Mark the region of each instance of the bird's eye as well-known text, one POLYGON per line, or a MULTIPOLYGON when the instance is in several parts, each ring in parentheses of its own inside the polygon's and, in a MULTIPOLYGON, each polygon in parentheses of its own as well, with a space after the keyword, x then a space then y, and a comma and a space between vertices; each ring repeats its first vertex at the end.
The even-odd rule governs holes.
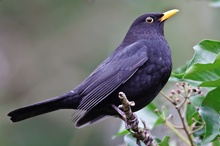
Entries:
POLYGON ((147 17, 146 20, 147 23, 153 23, 154 19, 151 17, 147 17))

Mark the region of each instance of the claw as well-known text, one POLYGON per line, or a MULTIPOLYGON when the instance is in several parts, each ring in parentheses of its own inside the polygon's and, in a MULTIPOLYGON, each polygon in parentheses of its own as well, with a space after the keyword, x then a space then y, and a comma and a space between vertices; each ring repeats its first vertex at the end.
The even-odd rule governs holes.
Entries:
POLYGON ((133 114, 133 118, 131 119, 127 119, 127 123, 131 126, 129 127, 138 127, 139 122, 138 119, 137 115, 135 114, 133 114))

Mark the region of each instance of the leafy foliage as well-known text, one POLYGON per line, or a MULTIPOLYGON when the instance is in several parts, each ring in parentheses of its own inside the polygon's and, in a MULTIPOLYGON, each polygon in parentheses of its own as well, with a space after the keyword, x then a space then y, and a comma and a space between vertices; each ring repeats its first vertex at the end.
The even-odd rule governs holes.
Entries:
POLYGON ((158 146, 168 146, 169 145, 169 141, 170 137, 169 136, 165 136, 162 141, 158 141, 158 146))
MULTIPOLYGON (((192 130, 188 132, 193 138, 193 143, 197 145, 207 145, 213 141, 213 146, 220 142, 217 140, 220 136, 220 42, 212 40, 203 40, 198 44, 194 47, 195 53, 192 59, 184 66, 179 68, 172 73, 171 80, 183 82, 187 82, 193 85, 200 86, 205 93, 203 95, 199 94, 195 96, 195 94, 186 94, 184 101, 178 105, 178 102, 175 101, 180 99, 178 98, 172 99, 168 99, 173 105, 177 105, 178 112, 182 112, 178 108, 183 105, 187 101, 186 107, 183 124, 185 120, 188 126, 185 130, 189 129, 192 130)), ((162 123, 167 124, 166 120, 168 119, 166 114, 159 114, 155 115, 155 105, 151 104, 145 108, 146 109, 141 112, 150 116, 151 118, 145 119, 147 124, 149 123, 151 129, 158 125, 162 123)), ((159 146, 163 146, 164 145, 168 146, 169 139, 166 135, 162 141, 157 138, 155 138, 159 146)), ((180 90, 173 91, 171 93, 173 97, 178 97, 176 95, 180 96, 181 94, 180 90)), ((125 137, 126 141, 128 145, 132 145, 129 135, 125 137)), ((176 130, 170 126, 169 122, 167 126, 176 134, 181 138, 176 130)), ((184 88, 183 91, 190 89, 192 91, 197 89, 190 86, 188 88, 184 88)), ((129 134, 124 131, 117 133, 117 135, 129 134)), ((188 144, 186 145, 191 145, 187 140, 184 141, 188 144)), ((160 113, 164 113, 162 112, 158 111, 160 113)), ((169 98, 168 96, 165 98, 169 98)), ((184 140, 184 138, 181 139, 184 140)))
POLYGON ((201 107, 200 114, 203 118, 206 124, 205 136, 203 140, 202 144, 206 145, 212 141, 217 137, 220 135, 220 105, 220 88, 216 88, 208 93, 206 97, 203 101, 201 107))
MULTIPOLYGON (((182 80, 189 80, 199 82, 200 86, 205 88, 209 91, 205 97, 201 98, 195 97, 192 101, 195 105, 199 107, 199 113, 205 123, 205 130, 202 134, 202 138, 201 145, 206 145, 213 141, 219 136, 220 132, 219 126, 220 127, 220 100, 220 63, 220 42, 211 40, 204 40, 194 47, 195 54, 190 63, 183 67, 179 69, 172 76, 176 78, 182 80), (209 87, 213 87, 214 89, 210 91, 209 87)), ((189 125, 193 124, 192 123, 191 118, 198 118, 196 110, 190 105, 187 107, 186 118, 189 125)), ((200 135, 201 138, 201 132, 200 135)))

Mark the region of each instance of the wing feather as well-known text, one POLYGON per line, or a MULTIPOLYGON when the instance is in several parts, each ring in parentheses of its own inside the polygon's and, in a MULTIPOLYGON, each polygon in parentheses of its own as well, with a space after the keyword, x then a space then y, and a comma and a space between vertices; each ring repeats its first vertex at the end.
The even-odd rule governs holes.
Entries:
POLYGON ((110 94, 114 91, 122 84, 128 80, 138 69, 140 67, 147 61, 147 46, 142 42, 140 41, 123 48, 120 53, 114 53, 101 64, 96 69, 83 83, 79 85, 78 89, 81 89, 79 94, 83 95, 83 98, 78 107, 78 109, 73 115, 73 122, 77 122, 80 118, 94 107, 103 100, 110 94))

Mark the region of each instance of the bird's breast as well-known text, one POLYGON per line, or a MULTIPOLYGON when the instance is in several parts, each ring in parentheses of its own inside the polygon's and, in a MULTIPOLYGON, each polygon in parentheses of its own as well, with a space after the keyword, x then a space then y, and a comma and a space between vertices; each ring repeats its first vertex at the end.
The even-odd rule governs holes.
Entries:
POLYGON ((169 78, 169 77, 171 73, 172 65, 171 56, 169 53, 167 54, 163 52, 151 52, 153 53, 149 54, 147 62, 141 67, 140 67, 134 75, 124 84, 119 88, 119 90, 124 92, 127 96, 129 100, 131 100, 135 101, 136 105, 133 110, 138 110, 142 108, 152 101, 164 86, 169 78))

